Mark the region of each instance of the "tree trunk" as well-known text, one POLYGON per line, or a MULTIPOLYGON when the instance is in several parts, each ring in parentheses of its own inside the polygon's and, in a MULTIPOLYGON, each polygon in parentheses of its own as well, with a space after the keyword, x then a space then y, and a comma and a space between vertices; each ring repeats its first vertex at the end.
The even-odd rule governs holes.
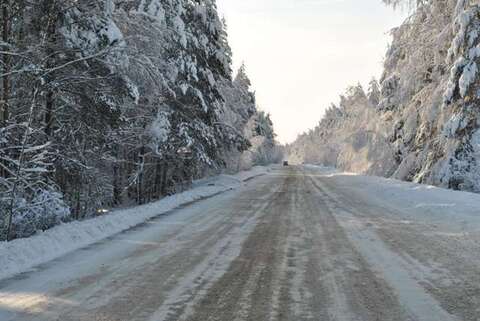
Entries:
POLYGON ((113 162, 113 174, 112 172, 113 178, 113 205, 116 206, 120 204, 121 202, 121 189, 122 191, 121 182, 121 167, 119 161, 120 156, 121 154, 119 150, 120 148, 119 146, 115 144, 113 148, 114 161, 113 162))
MULTIPOLYGON (((0 107, 0 120, 4 123, 8 121, 9 117, 9 103, 10 85, 10 81, 8 73, 10 72, 10 55, 4 53, 3 58, 3 71, 4 75, 2 78, 2 101, 0 107)), ((9 0, 3 0, 2 13, 2 41, 5 43, 9 43, 10 30, 10 23, 9 0)), ((6 46, 3 50, 7 51, 10 49, 6 46)))
POLYGON ((137 151, 129 152, 125 150, 126 154, 124 158, 128 160, 127 165, 127 174, 129 178, 128 189, 128 199, 131 200, 136 200, 136 193, 137 191, 136 182, 132 180, 137 178, 136 177, 136 167, 138 162, 137 159, 137 151))
MULTIPOLYGON (((10 58, 8 54, 3 54, 2 61, 4 66, 2 72, 3 70, 4 75, 2 78, 2 93, 0 105, 0 126, 7 123, 9 118, 9 92, 10 94, 9 76, 7 75, 10 71, 10 58)), ((2 41, 7 44, 9 40, 9 27, 10 23, 9 10, 9 0, 4 0, 2 8, 2 41)), ((8 173, 1 165, 0 168, 0 177, 7 177, 8 173)), ((2 49, 8 52, 9 48, 6 47, 2 49)), ((2 160, 3 167, 4 166, 8 165, 2 160)))
MULTIPOLYGON (((48 4, 47 13, 48 18, 47 21, 47 47, 46 51, 47 57, 46 67, 47 71, 55 66, 55 51, 57 26, 57 22, 58 16, 56 12, 55 4, 55 0, 50 0, 48 4)), ((52 86, 55 76, 53 72, 49 72, 46 78, 47 85, 48 87, 46 95, 45 112, 45 133, 49 138, 53 133, 54 111, 54 92, 52 86)))
POLYGON ((53 119, 54 99, 54 95, 52 90, 47 91, 46 99, 46 103, 45 122, 45 133, 49 138, 52 134, 52 125, 53 119))
POLYGON ((142 145, 139 154, 140 169, 138 177, 137 192, 137 202, 139 205, 143 204, 144 195, 143 186, 144 175, 145 167, 144 169, 145 163, 145 146, 142 145))
POLYGON ((164 161, 162 165, 162 170, 161 187, 160 192, 162 196, 165 196, 167 193, 167 181, 168 167, 168 163, 164 161))
POLYGON ((159 199, 161 195, 162 174, 162 170, 161 161, 159 160, 156 161, 155 173, 154 192, 153 198, 159 199))

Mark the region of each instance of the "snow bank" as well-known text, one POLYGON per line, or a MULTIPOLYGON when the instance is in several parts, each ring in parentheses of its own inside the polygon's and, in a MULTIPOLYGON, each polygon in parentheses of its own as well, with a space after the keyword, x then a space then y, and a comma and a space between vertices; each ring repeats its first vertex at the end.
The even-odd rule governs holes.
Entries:
POLYGON ((480 231, 480 195, 473 193, 450 190, 429 185, 425 185, 372 176, 366 176, 350 173, 341 173, 332 168, 308 165, 307 169, 319 176, 322 176, 334 183, 335 188, 340 188, 348 195, 357 195, 362 199, 367 199, 372 203, 387 209, 395 209, 395 212, 385 211, 384 215, 400 215, 404 218, 414 221, 422 221, 440 225, 448 225, 449 229, 458 229, 465 232, 480 231))
POLYGON ((467 192, 454 191, 429 185, 425 185, 375 177, 356 176, 353 180, 348 178, 364 188, 362 192, 378 203, 387 205, 401 210, 404 214, 412 219, 419 219, 433 223, 442 223, 449 224, 452 228, 456 225, 465 230, 475 229, 476 230, 480 229, 480 195, 467 192))
POLYGON ((269 171, 269 167, 256 167, 249 171, 241 172, 235 175, 221 175, 195 182, 191 190, 168 197, 156 202, 132 208, 113 211, 110 214, 83 221, 77 221, 57 226, 45 232, 37 234, 29 238, 15 240, 11 242, 0 242, 0 280, 27 271, 35 266, 52 260, 72 251, 89 245, 143 223, 152 218, 166 213, 180 206, 230 190, 240 187, 246 181, 255 177, 265 174, 269 171))

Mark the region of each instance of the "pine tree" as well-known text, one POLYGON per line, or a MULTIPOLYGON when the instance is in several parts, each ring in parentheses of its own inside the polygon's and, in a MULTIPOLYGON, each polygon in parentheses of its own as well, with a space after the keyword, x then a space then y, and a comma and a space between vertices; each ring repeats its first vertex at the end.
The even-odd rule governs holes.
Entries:
POLYGON ((369 100, 372 105, 372 106, 377 107, 380 101, 381 95, 380 86, 378 82, 375 78, 374 78, 370 81, 367 95, 369 100))
MULTIPOLYGON (((0 239, 24 237, 64 221, 89 218, 98 214, 100 209, 133 202, 141 204, 187 188, 193 179, 222 170, 233 161, 228 155, 240 155, 252 145, 248 140, 252 134, 249 127, 256 119, 255 95, 250 90, 250 83, 233 83, 231 67, 231 49, 228 43, 225 21, 220 20, 214 0, 145 0, 115 1, 111 0, 73 1, 42 0, 30 2, 2 1, 2 24, 3 28, 1 85, 0 162, 0 239)), ((273 137, 272 124, 265 115, 261 132, 273 137)))

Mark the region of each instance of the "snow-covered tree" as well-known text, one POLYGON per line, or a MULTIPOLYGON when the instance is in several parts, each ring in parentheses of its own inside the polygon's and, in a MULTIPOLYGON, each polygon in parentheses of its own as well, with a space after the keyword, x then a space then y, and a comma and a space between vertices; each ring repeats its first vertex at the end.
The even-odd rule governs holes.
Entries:
POLYGON ((192 179, 223 170, 231 160, 225 155, 240 154, 251 146, 244 129, 256 112, 254 97, 248 87, 236 85, 232 79, 231 64, 231 49, 228 43, 225 21, 219 19, 215 0, 98 0, 86 1, 64 0, 48 0, 28 1, 2 1, 1 73, 0 129, 0 238, 23 237, 66 220, 87 218, 99 213, 99 209, 134 202, 139 204, 154 200, 188 186, 192 179))
POLYGON ((368 92, 367 95, 370 102, 373 106, 378 106, 379 102, 380 102, 381 94, 380 86, 377 80, 376 79, 372 79, 369 84, 368 92))
POLYGON ((345 169, 442 186, 450 188, 480 192, 480 154, 478 144, 480 133, 478 106, 479 100, 478 56, 480 20, 479 22, 480 6, 477 1, 459 0, 431 0, 427 1, 383 1, 390 5, 412 5, 412 15, 400 26, 392 31, 393 40, 385 59, 383 76, 380 81, 380 96, 377 89, 368 91, 368 101, 364 101, 360 96, 348 92, 341 101, 338 111, 334 108, 328 111, 318 127, 313 131, 302 136, 289 147, 291 155, 301 161, 308 161, 337 166, 345 169), (379 102, 376 110, 368 107, 375 104, 379 102))
POLYGON ((255 94, 251 88, 251 82, 248 76, 245 64, 242 64, 236 74, 233 82, 224 82, 221 86, 221 91, 226 103, 221 115, 221 121, 228 124, 235 129, 236 134, 245 137, 249 142, 236 150, 226 152, 224 156, 226 165, 234 171, 241 169, 247 169, 255 165, 279 162, 283 156, 282 153, 275 140, 275 135, 273 125, 269 115, 257 108, 255 94))

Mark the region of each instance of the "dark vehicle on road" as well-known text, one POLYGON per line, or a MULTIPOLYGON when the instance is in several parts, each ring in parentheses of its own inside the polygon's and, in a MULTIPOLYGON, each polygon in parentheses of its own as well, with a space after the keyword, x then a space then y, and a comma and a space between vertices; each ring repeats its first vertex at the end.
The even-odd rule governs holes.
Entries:
POLYGON ((283 166, 289 166, 289 162, 288 161, 284 161, 283 164, 283 166))

